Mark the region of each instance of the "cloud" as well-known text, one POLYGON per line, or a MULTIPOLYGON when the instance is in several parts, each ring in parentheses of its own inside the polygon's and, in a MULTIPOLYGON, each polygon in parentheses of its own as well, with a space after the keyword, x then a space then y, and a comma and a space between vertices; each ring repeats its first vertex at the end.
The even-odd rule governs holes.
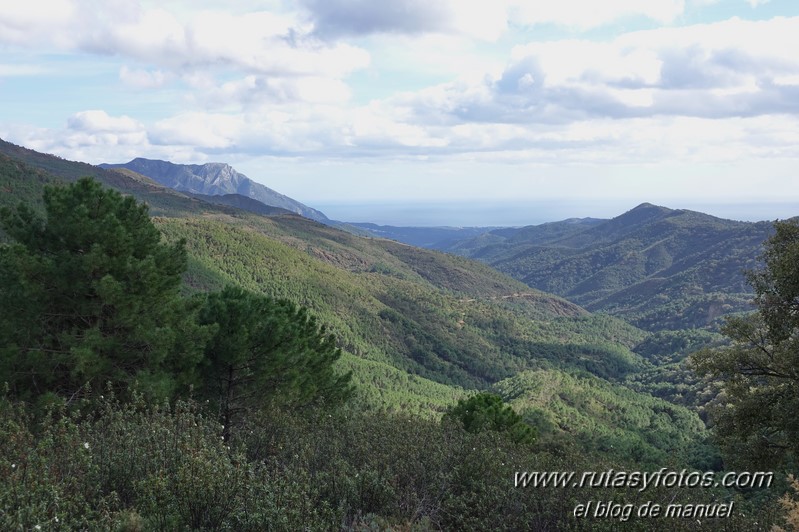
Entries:
POLYGON ((448 5, 442 2, 432 2, 428 0, 400 0, 392 2, 376 2, 372 0, 301 0, 301 4, 307 8, 315 27, 315 33, 324 37, 337 37, 345 35, 360 35, 376 33, 399 33, 414 34, 439 31, 446 28, 452 15, 448 5))
POLYGON ((441 33, 446 34, 459 34, 487 41, 495 41, 506 31, 509 13, 507 0, 497 0, 493 2, 482 0, 398 0, 390 2, 377 2, 370 0, 301 0, 301 4, 306 8, 314 27, 314 34, 326 39, 377 34, 394 34, 417 35, 441 33))
POLYGON ((86 162, 97 163, 128 154, 131 158, 149 146, 146 128, 142 123, 128 116, 112 116, 102 110, 88 110, 73 114, 67 120, 64 128, 56 129, 6 125, 0 134, 3 138, 36 150, 86 162))
POLYGON ((90 8, 76 0, 60 0, 45 3, 33 0, 5 4, 0 19, 0 43, 35 49, 49 48, 62 51, 118 56, 178 73, 201 69, 234 68, 249 72, 273 75, 343 77, 369 64, 369 53, 359 47, 340 43, 322 43, 310 36, 309 31, 296 17, 263 11, 234 14, 219 9, 184 13, 160 8, 146 9, 122 0, 93 3, 90 8))
POLYGON ((28 126, 4 126, 4 130, 0 131, 0 137, 41 152, 55 154, 69 159, 98 164, 104 162, 113 162, 126 161, 136 157, 146 157, 167 159, 179 162, 193 162, 206 160, 207 154, 200 149, 178 145, 162 146, 151 142, 147 127, 142 123, 128 116, 113 116, 102 110, 86 110, 71 115, 63 128, 40 128, 28 126))
MULTIPOLYGON (((103 151, 120 147, 139 147, 147 144, 147 135, 143 124, 128 116, 111 116, 101 110, 81 111, 68 118, 66 130, 52 140, 52 148, 56 153, 60 150, 68 149, 70 153, 78 152, 82 153, 103 151)), ((47 137, 42 136, 39 140, 43 140, 47 137)))
POLYGON ((348 86, 340 80, 320 77, 278 78, 259 75, 248 75, 243 78, 225 82, 220 85, 213 84, 195 97, 207 107, 221 109, 226 108, 251 110, 255 107, 276 103, 284 104, 294 102, 302 102, 306 104, 343 104, 349 100, 351 92, 348 86))
POLYGON ((157 122, 151 129, 149 138, 153 145, 170 146, 190 146, 198 150, 229 148, 233 146, 241 128, 243 119, 239 116, 235 116, 216 113, 213 114, 194 112, 177 115, 157 122))
POLYGON ((636 16, 643 17, 662 23, 670 23, 685 11, 685 0, 648 0, 643 2, 639 0, 606 0, 588 3, 582 0, 562 0, 555 2, 544 0, 523 0, 510 3, 517 23, 529 25, 548 23, 574 27, 585 30, 602 26, 623 18, 636 16))
POLYGON ((799 120, 795 115, 757 116, 720 119, 680 116, 647 116, 622 119, 597 117, 548 123, 518 121, 511 123, 471 121, 432 124, 419 121, 411 108, 378 101, 346 110, 338 106, 268 105, 251 114, 189 111, 145 125, 127 116, 113 116, 97 109, 74 114, 63 129, 23 129, 0 131, 2 137, 38 150, 92 163, 121 161, 140 156, 185 162, 226 161, 259 158, 344 163, 364 160, 390 168, 395 162, 424 160, 436 168, 474 164, 563 168, 614 165, 655 165, 676 162, 683 164, 732 164, 748 160, 787 160, 799 158, 799 120))
POLYGON ((46 2, 29 1, 23 2, 3 2, 0 18, 0 41, 9 44, 23 46, 60 40, 56 35, 62 34, 65 29, 65 24, 74 19, 79 7, 71 0, 54 0, 46 2))
MULTIPOLYGON (((120 82, 147 92, 169 87, 146 123, 127 116, 109 102, 104 111, 88 110, 72 115, 63 128, 16 130, 17 141, 66 156, 98 162, 138 155, 183 160, 226 160, 241 157, 278 157, 316 161, 372 160, 480 161, 516 165, 657 164, 663 161, 735 161, 742 157, 797 157, 799 100, 799 18, 778 18, 757 22, 733 19, 717 23, 629 32, 607 41, 569 38, 513 46, 504 41, 483 49, 464 35, 491 41, 508 29, 508 15, 520 15, 510 26, 548 22, 584 24, 556 5, 538 4, 538 11, 522 14, 519 1, 475 2, 483 11, 474 11, 466 2, 393 2, 390 20, 362 1, 331 0, 330 4, 308 1, 310 21, 297 14, 199 12, 142 8, 127 2, 98 4, 97 12, 64 11, 85 31, 68 31, 48 17, 52 36, 33 30, 51 50, 86 51, 111 57, 120 82), (400 73, 419 74, 413 54, 434 56, 424 74, 402 86, 414 89, 401 92, 392 86, 400 73), (380 43, 375 54, 339 39, 373 35, 358 42, 380 43), (344 20, 345 7, 364 9, 357 20, 344 20), (180 99, 180 109, 160 114, 169 98, 180 99), (373 96, 370 81, 382 86, 373 96), (354 79, 349 75, 372 65, 354 79)), ((666 22, 683 8, 680 1, 608 2, 595 8, 599 21, 639 15, 666 22)), ((22 24, 28 15, 16 11, 4 23, 22 24)), ((83 108, 106 105, 92 102, 83 108)))
POLYGON ((574 27, 585 30, 602 26, 626 17, 643 17, 662 23, 672 22, 685 11, 685 0, 605 0, 587 3, 583 0, 490 0, 398 0, 390 2, 376 2, 369 0, 301 0, 301 4, 307 9, 317 35, 328 38, 389 33, 414 35, 430 33, 456 33, 488 41, 495 41, 513 25, 528 26, 551 24, 574 27))
POLYGON ((604 117, 617 119, 664 116, 719 118, 799 113, 799 85, 793 82, 799 78, 799 59, 790 56, 790 51, 799 47, 799 18, 756 22, 736 20, 683 28, 667 28, 629 33, 608 42, 569 40, 532 43, 514 48, 509 62, 500 74, 470 81, 458 80, 395 97, 394 104, 408 109, 418 122, 432 125, 477 122, 519 124, 524 123, 559 124, 604 117))
POLYGON ((113 117, 108 115, 105 111, 99 110, 89 110, 76 113, 67 120, 67 129, 78 132, 99 133, 124 133, 139 132, 143 130, 143 125, 139 122, 130 117, 126 116, 113 117))

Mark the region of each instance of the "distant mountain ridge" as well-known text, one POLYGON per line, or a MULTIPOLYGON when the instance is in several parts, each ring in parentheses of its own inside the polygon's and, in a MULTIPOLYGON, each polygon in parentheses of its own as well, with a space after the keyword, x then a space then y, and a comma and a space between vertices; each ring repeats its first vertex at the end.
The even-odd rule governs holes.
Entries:
POLYGON ((742 271, 756 267, 763 241, 771 234, 772 226, 769 222, 742 222, 723 219, 695 211, 668 208, 645 203, 609 220, 567 221, 520 228, 495 230, 470 240, 456 243, 447 250, 480 260, 538 289, 562 296, 592 311, 606 312, 619 316, 644 329, 658 330, 708 326, 721 315, 750 310, 751 292, 742 271))
POLYGON ((362 229, 372 236, 394 240, 415 246, 430 249, 444 249, 459 242, 487 232, 496 227, 405 227, 384 225, 362 222, 349 222, 349 225, 362 229))
POLYGON ((119 164, 104 163, 98 166, 107 169, 124 168, 148 177, 161 184, 179 191, 200 195, 217 196, 236 194, 257 200, 267 206, 281 208, 320 222, 329 222, 328 218, 321 212, 273 190, 252 180, 226 163, 208 163, 200 165, 184 165, 166 161, 141 158, 136 158, 127 163, 119 164))
POLYGON ((211 195, 185 192, 190 196, 215 205, 226 205, 249 212, 266 216, 272 216, 282 214, 296 214, 295 212, 282 208, 267 205, 259 201, 243 195, 237 194, 211 195))

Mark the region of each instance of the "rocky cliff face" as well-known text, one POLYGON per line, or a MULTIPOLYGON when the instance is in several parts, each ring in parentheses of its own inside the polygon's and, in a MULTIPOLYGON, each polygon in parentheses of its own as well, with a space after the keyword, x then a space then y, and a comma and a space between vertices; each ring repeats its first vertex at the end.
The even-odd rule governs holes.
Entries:
POLYGON ((266 205, 281 208, 321 222, 329 222, 328 218, 321 212, 249 179, 246 175, 240 173, 226 163, 208 163, 201 165, 182 165, 165 161, 137 158, 125 164, 107 164, 99 165, 105 168, 126 168, 148 177, 161 184, 177 190, 196 194, 215 195, 238 194, 252 198, 266 205))

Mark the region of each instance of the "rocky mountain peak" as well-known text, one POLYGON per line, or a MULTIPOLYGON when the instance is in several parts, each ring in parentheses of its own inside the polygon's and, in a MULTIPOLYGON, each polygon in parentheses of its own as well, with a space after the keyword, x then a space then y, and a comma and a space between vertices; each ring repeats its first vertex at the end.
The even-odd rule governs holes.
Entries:
POLYGON ((99 165, 105 168, 126 168, 146 176, 161 184, 179 191, 212 196, 218 195, 237 194, 254 199, 268 206, 281 208, 324 223, 329 219, 322 213, 250 179, 245 175, 237 171, 227 163, 213 162, 200 165, 186 165, 173 163, 166 161, 137 158, 125 164, 107 164, 99 165))

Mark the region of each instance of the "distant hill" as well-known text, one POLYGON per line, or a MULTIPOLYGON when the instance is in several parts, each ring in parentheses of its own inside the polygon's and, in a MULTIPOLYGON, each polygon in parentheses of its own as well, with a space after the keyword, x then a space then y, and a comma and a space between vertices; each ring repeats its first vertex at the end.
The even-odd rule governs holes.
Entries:
POLYGON ((350 222, 349 225, 365 230, 369 235, 394 240, 415 246, 430 249, 445 249, 459 242, 467 240, 490 231, 496 228, 490 227, 407 227, 380 225, 372 223, 350 222))
POLYGON ((593 311, 603 311, 619 316, 644 329, 660 330, 710 326, 721 315, 750 309, 751 292, 743 274, 744 270, 756 267, 762 243, 771 234, 772 226, 769 222, 750 223, 722 219, 694 211, 676 210, 645 203, 611 220, 574 220, 521 228, 496 230, 449 247, 450 251, 481 260, 535 288, 560 295, 593 311))
POLYGON ((245 211, 268 216, 283 214, 295 214, 294 212, 287 209, 267 205, 259 201, 249 197, 238 194, 212 195, 188 193, 186 194, 211 204, 231 206, 245 211))
POLYGON ((456 241, 449 245, 434 248, 476 258, 490 257, 494 253, 503 253, 511 244, 526 245, 547 245, 579 233, 592 226, 607 221, 602 219, 590 218, 572 218, 566 220, 516 228, 501 228, 487 231, 474 238, 456 241))
POLYGON ((166 161, 137 158, 123 164, 102 164, 98 166, 106 169, 125 168, 146 176, 161 184, 182 192, 214 196, 221 195, 236 194, 254 199, 268 206, 281 208, 320 222, 327 222, 328 218, 320 212, 254 181, 225 163, 208 163, 201 165, 183 165, 166 161))

